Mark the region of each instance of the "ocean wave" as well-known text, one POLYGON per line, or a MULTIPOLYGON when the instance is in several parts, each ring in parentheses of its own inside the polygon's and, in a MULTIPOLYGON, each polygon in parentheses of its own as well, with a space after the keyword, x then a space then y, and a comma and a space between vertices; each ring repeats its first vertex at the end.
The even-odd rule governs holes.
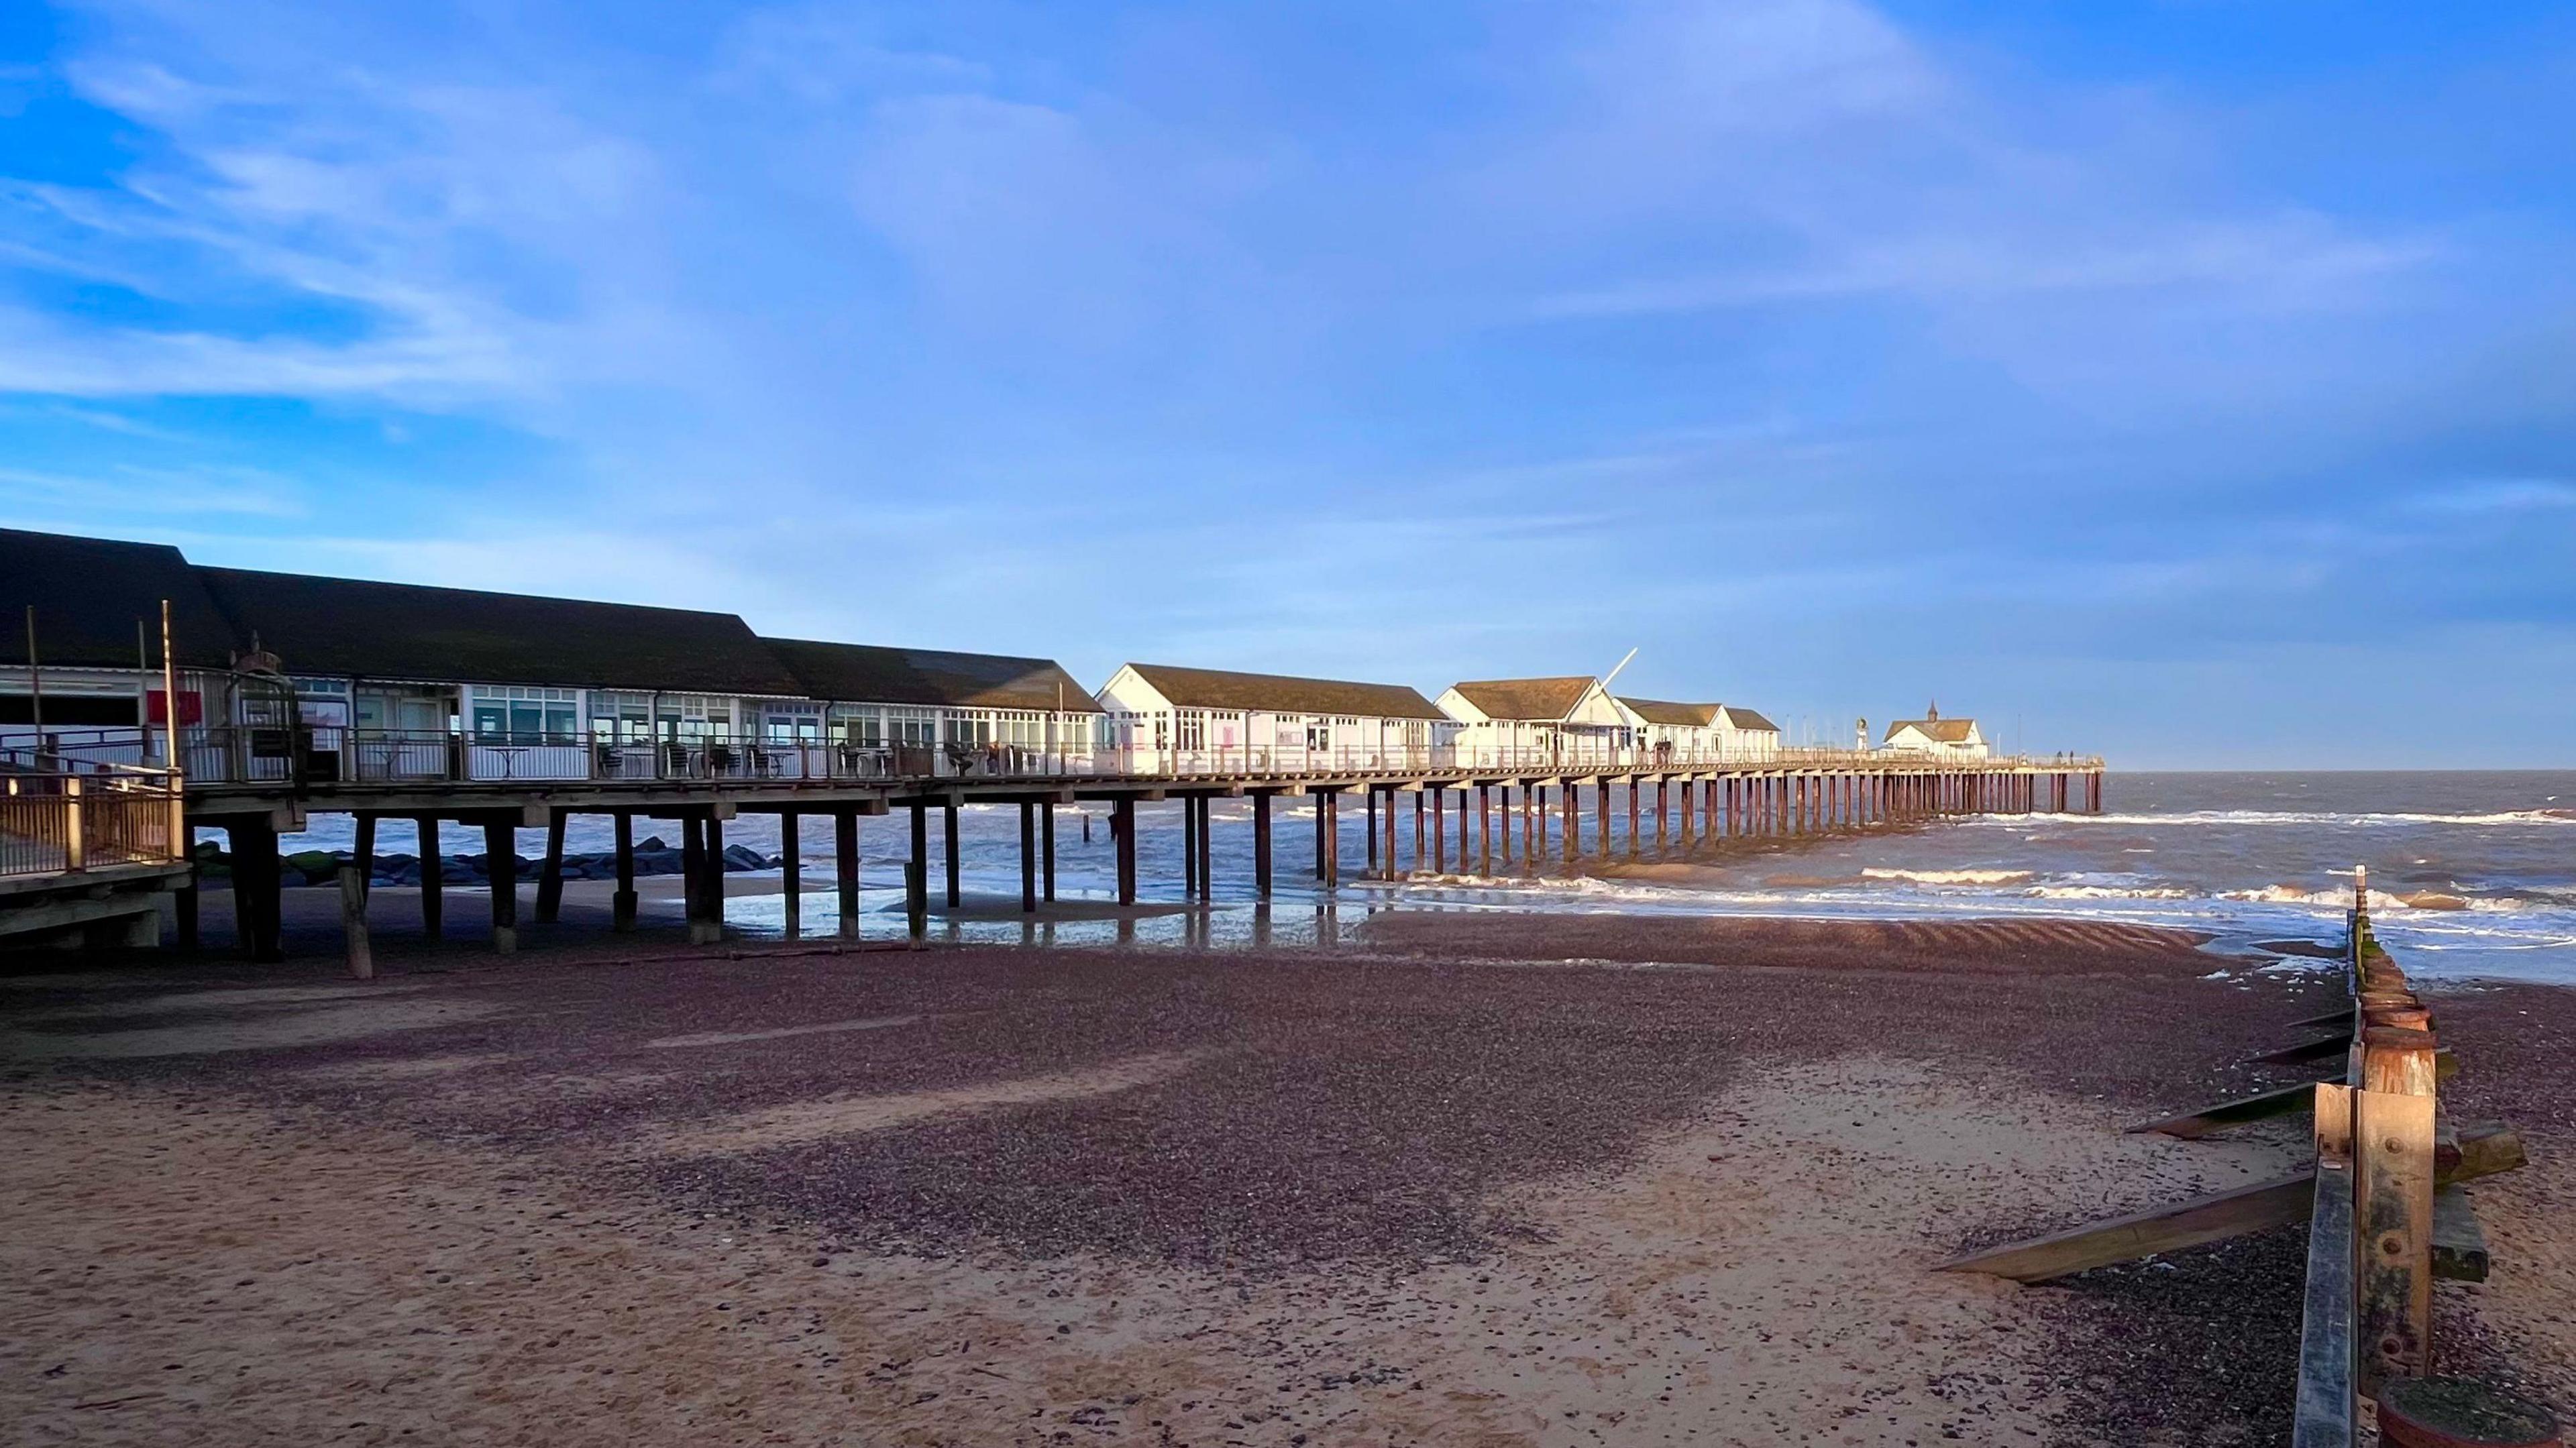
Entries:
POLYGON ((1860 872, 1864 878, 1902 880, 1920 884, 1951 885, 1996 885, 2023 882, 2034 878, 2036 872, 2028 870, 1993 869, 1915 870, 1878 867, 1866 867, 1860 872))
MULTIPOLYGON (((2198 810, 2159 814, 2050 815, 2045 818, 2048 824, 2124 825, 2133 827, 2178 824, 2316 826, 2339 827, 2528 825, 2540 826, 2576 826, 2576 811, 2560 807, 2467 814, 2412 812, 2359 813, 2258 810, 2198 810)), ((2027 828, 2028 817, 1989 817, 1994 821, 2027 828)))

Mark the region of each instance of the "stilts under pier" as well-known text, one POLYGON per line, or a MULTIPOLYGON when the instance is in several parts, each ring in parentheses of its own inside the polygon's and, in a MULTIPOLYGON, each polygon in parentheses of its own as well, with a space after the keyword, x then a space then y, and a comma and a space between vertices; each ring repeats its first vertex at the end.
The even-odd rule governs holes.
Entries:
MULTIPOLYGON (((436 861, 442 823, 480 828, 492 887, 491 948, 509 952, 519 944, 517 829, 544 829, 547 844, 536 866, 534 922, 552 924, 562 906, 564 825, 572 814, 608 814, 616 826, 612 930, 636 926, 634 816, 680 821, 684 918, 693 943, 724 936, 724 824, 747 812, 779 816, 787 935, 803 936, 801 820, 831 818, 841 937, 856 936, 863 868, 860 820, 905 812, 909 836, 898 852, 910 934, 925 934, 933 887, 929 812, 942 820, 937 890, 951 911, 962 903, 958 811, 968 803, 1018 806, 1021 911, 1034 919, 1056 896, 1055 810, 1065 805, 1107 804, 1119 906, 1140 904, 1137 807, 1177 803, 1182 817, 1181 905, 1213 902, 1213 800, 1249 799, 1254 898, 1272 898, 1278 801, 1303 798, 1312 808, 1312 880, 1327 892, 1341 884, 1342 801, 1358 797, 1366 879, 1581 864, 1656 849, 1909 825, 1951 816, 2025 812, 2100 813, 2104 771, 2099 759, 1939 760, 1854 752, 1846 758, 1682 767, 1558 770, 1473 768, 1209 777, 1001 777, 880 782, 735 781, 672 783, 445 782, 429 786, 218 784, 188 790, 187 824, 224 829, 231 846, 238 937, 245 955, 269 961, 281 956, 279 833, 303 829, 310 816, 342 812, 356 817, 360 876, 371 870, 376 822, 391 817, 415 822, 423 861, 436 861), (1410 840, 1400 830, 1403 796, 1412 797, 1410 840)), ((441 870, 425 868, 420 889, 422 930, 434 941, 445 927, 441 870)))

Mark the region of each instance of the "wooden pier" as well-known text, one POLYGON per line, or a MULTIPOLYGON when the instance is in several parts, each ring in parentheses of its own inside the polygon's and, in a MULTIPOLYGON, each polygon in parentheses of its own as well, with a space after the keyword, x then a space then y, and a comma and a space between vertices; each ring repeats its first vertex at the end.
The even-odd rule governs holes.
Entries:
MULTIPOLYGON (((642 816, 680 822, 685 908, 692 939, 715 940, 723 931, 723 826, 743 813, 778 815, 786 842, 807 815, 833 818, 841 935, 856 934, 860 818, 908 815, 903 874, 916 933, 927 914, 932 878, 930 814, 938 813, 944 903, 959 904, 958 810, 970 804, 1015 806, 1020 812, 1021 908, 1032 915, 1056 896, 1055 810, 1084 802, 1108 805, 1119 905, 1138 904, 1137 807, 1175 803, 1183 819, 1182 904, 1212 900, 1213 799, 1250 798, 1254 894, 1273 894, 1275 801, 1303 796, 1313 807, 1311 878, 1327 892, 1345 882, 1341 814, 1346 801, 1363 817, 1365 850, 1350 878, 1376 880, 1564 864, 1640 851, 1645 840, 1779 840, 1973 814, 2100 811, 2104 767, 2097 757, 1955 759, 1879 751, 1791 750, 1765 762, 1671 761, 1571 768, 1535 760, 1378 759, 1344 769, 1281 771, 1239 767, 1147 775, 1089 772, 1094 760, 1047 756, 1025 772, 917 777, 386 781, 321 779, 189 781, 188 823, 228 833, 246 950, 258 959, 278 956, 279 834, 303 829, 313 815, 348 814, 356 820, 360 875, 367 873, 377 821, 408 818, 420 827, 423 858, 434 856, 442 823, 481 831, 492 859, 510 860, 515 829, 545 829, 547 845, 537 884, 536 918, 551 920, 561 896, 564 821, 573 814, 608 815, 617 822, 617 928, 632 928, 635 917, 632 819, 642 816), (1414 817, 1409 842, 1398 826, 1408 796, 1414 817)), ((492 945, 515 949, 518 899, 506 886, 494 892, 492 945)), ((442 890, 434 868, 422 876, 423 925, 434 938, 441 928, 442 890)), ((790 902, 797 900, 803 864, 793 843, 781 851, 790 902)), ((788 934, 801 934, 800 910, 790 904, 788 934)))

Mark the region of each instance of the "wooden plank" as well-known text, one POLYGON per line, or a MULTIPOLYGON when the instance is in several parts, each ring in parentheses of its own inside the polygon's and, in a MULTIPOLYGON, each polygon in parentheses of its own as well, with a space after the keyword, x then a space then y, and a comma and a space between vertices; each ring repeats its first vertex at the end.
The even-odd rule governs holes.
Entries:
POLYGON ((2304 1219, 2313 1206, 2315 1171, 2303 1171, 2175 1205, 2156 1208, 1970 1254, 1942 1264, 1938 1270, 1979 1272, 2026 1282, 2042 1281, 2105 1265, 2164 1253, 2304 1219))
POLYGON ((2310 1220, 2297 1394, 2291 1448, 2352 1448, 2356 1429, 2353 1326, 2353 1182, 2350 1164, 2351 1092, 2328 1082, 2315 1090, 2318 1160, 2310 1220))
POLYGON ((2367 1395, 2389 1377, 2422 1375, 2429 1363, 2432 1199, 2435 1191, 2434 1134, 2435 1097, 2366 1089, 2356 1094, 2356 1328, 2362 1389, 2367 1395))
POLYGON ((2343 1053, 2352 1043, 2347 1035, 2323 1038, 2250 1058, 2247 1064, 2299 1064, 2343 1053))
POLYGON ((2199 1138, 2224 1127, 2308 1111, 2312 1107, 2315 1083, 2300 1083, 2214 1104, 2195 1111, 2124 1127, 2128 1134, 2158 1133, 2185 1139, 2199 1138))
POLYGON ((2527 1160, 2523 1143, 2514 1129, 2500 1122, 2477 1122, 2460 1125, 2457 1135, 2459 1157, 2456 1166, 2445 1168, 2436 1162, 2436 1184, 2463 1182, 2520 1168, 2527 1160))
POLYGON ((2490 1268, 2489 1249, 2474 1208, 2465 1192, 2457 1184, 2439 1188, 2434 1197, 2432 1231, 2432 1270, 2436 1279, 2482 1282, 2488 1279, 2490 1268))

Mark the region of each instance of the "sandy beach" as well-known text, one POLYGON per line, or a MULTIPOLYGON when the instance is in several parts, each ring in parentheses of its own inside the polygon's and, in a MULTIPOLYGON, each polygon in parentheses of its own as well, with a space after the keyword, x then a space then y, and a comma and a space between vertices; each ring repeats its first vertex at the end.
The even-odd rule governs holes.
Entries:
MULTIPOLYGON (((322 958, 262 968, 226 962, 0 979, 0 1201, 14 1227, 0 1247, 0 1416, 24 1442, 962 1443, 2221 1443, 2278 1441, 2286 1421, 2303 1234, 2295 1228, 2036 1289, 1929 1270, 1961 1248, 2243 1182, 2279 1169, 2296 1137, 2270 1128, 2194 1143, 2120 1134, 2123 1123, 2296 1076, 2240 1064, 2335 998, 2331 980, 2215 955, 2172 933, 2072 921, 1869 924, 1392 912, 1336 948, 1270 951, 933 949, 818 956, 750 945, 711 955, 652 940, 494 956, 393 951, 379 981, 347 982, 322 958)), ((2439 1000, 2464 1108, 2516 1121, 2534 1165, 2475 1189, 2498 1264, 2488 1285, 2443 1290, 2444 1353, 2567 1403, 2576 1384, 2576 1253, 2565 1238, 2576 1001, 2553 987, 2462 988, 2439 1000)))

